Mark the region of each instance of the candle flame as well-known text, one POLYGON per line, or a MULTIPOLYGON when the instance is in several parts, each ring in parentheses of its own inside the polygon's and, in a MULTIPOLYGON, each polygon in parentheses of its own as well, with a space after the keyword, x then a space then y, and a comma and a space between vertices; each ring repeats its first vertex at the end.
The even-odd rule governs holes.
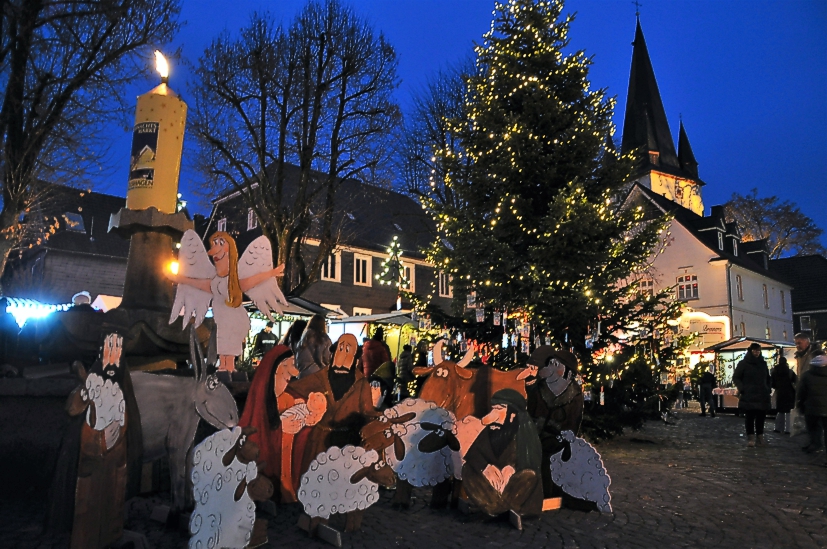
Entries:
POLYGON ((176 261, 172 261, 169 266, 169 269, 172 274, 177 275, 179 271, 179 263, 176 261))
POLYGON ((161 76, 162 80, 166 80, 169 76, 169 66, 167 61, 165 57, 159 50, 155 50, 156 69, 160 76, 161 76))

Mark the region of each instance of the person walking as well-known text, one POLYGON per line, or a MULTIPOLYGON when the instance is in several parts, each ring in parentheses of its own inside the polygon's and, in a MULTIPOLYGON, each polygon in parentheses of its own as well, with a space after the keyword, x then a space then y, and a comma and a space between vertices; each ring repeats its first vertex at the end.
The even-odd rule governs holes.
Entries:
POLYGON ((803 373, 810 369, 811 360, 816 356, 825 354, 820 347, 811 341, 811 336, 807 333, 797 333, 794 337, 794 341, 796 348, 795 358, 797 363, 797 371, 798 375, 803 375, 803 373))
POLYGON ((827 429, 827 356, 823 355, 813 356, 810 362, 811 369, 802 373, 796 396, 798 408, 804 413, 807 429, 810 436, 810 444, 804 448, 805 453, 813 453, 818 451, 823 447, 824 434, 827 429))
POLYGON ((389 349, 384 340, 384 331, 382 327, 377 327, 372 338, 364 343, 362 351, 362 361, 363 373, 366 379, 369 379, 373 372, 383 364, 391 360, 389 349))
POLYGON ((786 358, 781 356, 778 363, 773 369, 771 375, 772 388, 776 391, 776 415, 774 432, 779 433, 790 434, 791 428, 791 411, 795 404, 795 398, 797 378, 796 374, 789 367, 786 358))
POLYGON ((715 418, 716 412, 715 397, 712 391, 717 385, 716 378, 709 367, 701 376, 699 383, 699 397, 701 409, 701 416, 706 416, 706 408, 708 407, 711 416, 715 418))
POLYGON ((278 340, 277 336, 271 332, 275 323, 268 321, 263 329, 255 336, 253 350, 253 354, 254 358, 261 359, 261 357, 274 347, 278 340))
POLYGON ((411 345, 405 344, 398 358, 396 367, 397 377, 400 388, 400 400, 407 398, 411 395, 409 388, 409 383, 415 379, 412 372, 413 364, 413 357, 411 345))
POLYGON ((761 354, 761 346, 757 343, 752 343, 744 357, 737 365, 732 379, 739 392, 739 400, 738 409, 744 411, 748 444, 748 448, 764 444, 763 431, 767 412, 771 406, 771 381, 768 367, 761 354))
POLYGON ((333 344, 326 331, 325 316, 316 313, 311 319, 304 329, 297 346, 295 363, 299 373, 298 379, 301 379, 322 369, 326 368, 330 365, 332 358, 331 348, 333 344))

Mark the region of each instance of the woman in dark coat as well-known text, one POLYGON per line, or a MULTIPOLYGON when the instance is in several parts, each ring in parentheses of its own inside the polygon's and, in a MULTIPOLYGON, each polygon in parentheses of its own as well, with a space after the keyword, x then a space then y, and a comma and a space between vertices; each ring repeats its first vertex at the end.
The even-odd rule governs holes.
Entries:
POLYGON ((795 404, 795 395, 797 379, 796 375, 789 367, 786 358, 782 356, 777 364, 773 369, 771 374, 772 386, 776 394, 776 409, 775 432, 782 432, 785 434, 790 434, 791 422, 791 411, 795 404))
POLYGON ((746 429, 749 447, 754 447, 756 443, 760 445, 764 444, 763 431, 767 412, 771 407, 771 382, 768 367, 761 354, 760 344, 752 343, 745 356, 738 364, 733 375, 733 381, 739 392, 739 409, 744 411, 746 420, 746 429))

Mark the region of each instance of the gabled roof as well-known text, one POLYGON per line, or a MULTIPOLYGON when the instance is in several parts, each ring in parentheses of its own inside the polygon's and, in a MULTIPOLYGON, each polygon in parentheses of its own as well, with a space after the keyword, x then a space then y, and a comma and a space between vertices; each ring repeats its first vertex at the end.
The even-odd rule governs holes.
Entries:
POLYGON ((698 180, 697 169, 688 170, 683 167, 675 151, 674 143, 667 119, 640 23, 638 19, 636 27, 632 60, 621 144, 621 151, 625 154, 641 148, 647 151, 657 151, 659 159, 659 165, 652 164, 648 155, 644 158, 640 170, 644 172, 655 170, 679 177, 698 180))
MULTIPOLYGON (((641 197, 643 203, 636 203, 644 207, 645 219, 653 219, 665 214, 673 216, 674 220, 686 229, 700 242, 716 255, 711 261, 729 261, 744 268, 760 274, 783 282, 783 280, 769 272, 757 258, 746 256, 745 250, 751 250, 766 245, 765 241, 747 242, 740 244, 738 255, 734 255, 731 239, 724 238, 724 250, 719 250, 718 234, 725 232, 727 226, 722 217, 714 216, 701 216, 635 182, 623 202, 623 208, 635 205, 636 197, 641 197)), ((722 212, 722 209, 712 208, 716 212, 722 212)))
MULTIPOLYGON (((432 243, 435 233, 435 226, 432 219, 415 200, 408 196, 391 190, 349 179, 341 182, 337 190, 334 217, 343 227, 342 245, 385 253, 394 236, 398 236, 402 250, 407 256, 422 257, 422 251, 432 243)), ((222 214, 246 224, 247 205, 239 195, 228 191, 213 202, 221 206, 222 214)), ((286 164, 285 169, 284 197, 290 197, 297 192, 300 173, 298 165, 286 164)), ((251 239, 261 234, 259 229, 252 231, 240 230, 237 239, 240 250, 251 239)), ((322 210, 322 203, 320 198, 310 207, 318 213, 322 210)), ((318 234, 319 225, 315 222, 308 236, 312 238, 318 234)), ((318 182, 327 177, 319 172, 312 172, 318 182)), ((214 221, 208 231, 215 230, 214 221)), ((268 173, 276 169, 271 167, 268 173)))
POLYGON ((793 287, 791 299, 791 304, 793 312, 823 310, 827 309, 827 258, 820 254, 785 258, 769 261, 770 271, 793 287))
POLYGON ((54 185, 50 192, 50 196, 42 211, 44 215, 58 218, 59 226, 54 234, 40 246, 35 248, 59 251, 73 252, 124 258, 128 257, 130 241, 108 231, 110 215, 119 211, 126 204, 126 198, 97 192, 84 191, 65 186, 54 185), (84 223, 75 230, 68 230, 66 214, 72 217, 80 217, 84 223))

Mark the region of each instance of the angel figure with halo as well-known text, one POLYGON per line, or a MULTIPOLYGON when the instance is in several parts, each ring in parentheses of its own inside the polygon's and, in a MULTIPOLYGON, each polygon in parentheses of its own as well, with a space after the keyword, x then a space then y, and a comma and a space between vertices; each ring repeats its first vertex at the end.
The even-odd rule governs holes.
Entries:
POLYGON ((235 371, 235 357, 242 354, 244 340, 248 336, 251 325, 248 315, 242 304, 242 293, 246 293, 254 302, 260 311, 271 319, 273 310, 281 314, 287 302, 275 279, 283 274, 284 265, 273 268, 271 242, 263 235, 250 243, 239 259, 235 241, 227 232, 217 231, 208 239, 211 247, 208 251, 194 230, 186 230, 181 241, 178 272, 166 272, 167 278, 178 285, 170 319, 170 324, 183 315, 183 327, 187 326, 194 316, 193 330, 201 324, 212 302, 213 314, 216 326, 216 339, 220 370, 235 371))

